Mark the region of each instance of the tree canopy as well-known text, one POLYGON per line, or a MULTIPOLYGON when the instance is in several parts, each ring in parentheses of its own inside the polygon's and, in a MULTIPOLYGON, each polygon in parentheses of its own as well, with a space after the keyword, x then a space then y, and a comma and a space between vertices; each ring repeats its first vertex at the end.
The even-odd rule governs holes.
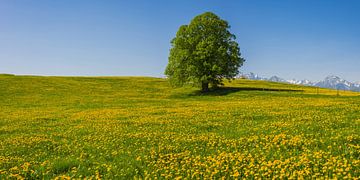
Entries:
POLYGON ((192 19, 189 25, 182 25, 176 33, 176 37, 172 39, 171 43, 172 47, 170 50, 169 61, 164 74, 169 78, 171 84, 175 86, 181 86, 185 84, 191 84, 196 86, 200 86, 202 91, 208 91, 210 84, 212 88, 222 84, 223 79, 231 80, 239 73, 239 69, 243 64, 244 60, 241 55, 238 43, 234 40, 236 39, 235 35, 230 33, 229 29, 230 27, 227 21, 223 20, 212 12, 206 12, 192 19))

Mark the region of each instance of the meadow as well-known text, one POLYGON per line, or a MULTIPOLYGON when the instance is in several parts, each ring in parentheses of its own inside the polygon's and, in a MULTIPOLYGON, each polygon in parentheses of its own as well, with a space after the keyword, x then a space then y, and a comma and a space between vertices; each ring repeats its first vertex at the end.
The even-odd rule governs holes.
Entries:
POLYGON ((360 179, 360 93, 323 89, 285 84, 241 79, 226 83, 223 88, 203 95, 193 87, 172 88, 165 79, 144 77, 52 77, 0 75, 0 179, 130 179, 211 179, 217 178, 235 179, 239 178, 256 179, 282 179, 286 178, 301 179, 319 178, 332 179, 360 179))

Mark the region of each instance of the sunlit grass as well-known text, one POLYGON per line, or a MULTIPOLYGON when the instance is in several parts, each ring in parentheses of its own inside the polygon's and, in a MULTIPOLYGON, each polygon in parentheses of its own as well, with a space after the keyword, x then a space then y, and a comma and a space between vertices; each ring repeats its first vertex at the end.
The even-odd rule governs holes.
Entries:
POLYGON ((360 176, 359 168, 360 136, 360 94, 355 92, 333 90, 260 81, 238 80, 225 84, 225 88, 205 94, 199 93, 196 88, 189 87, 172 89, 165 79, 140 77, 45 77, 0 75, 0 178, 103 178, 107 179, 152 178, 253 178, 315 178, 319 177, 332 178, 355 178, 360 176))

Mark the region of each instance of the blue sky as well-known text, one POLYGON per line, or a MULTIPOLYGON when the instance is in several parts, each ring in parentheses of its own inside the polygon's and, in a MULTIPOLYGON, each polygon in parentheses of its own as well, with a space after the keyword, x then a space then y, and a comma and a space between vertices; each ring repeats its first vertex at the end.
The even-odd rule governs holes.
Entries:
POLYGON ((170 1, 108 0, 104 1, 94 0, 64 0, 58 1, 46 0, 0 0, 0 73, 47 75, 126 75, 149 76, 162 76, 167 63, 170 46, 170 41, 174 36, 180 25, 187 24, 195 16, 207 11, 212 11, 230 23, 231 27, 230 31, 236 35, 242 54, 246 61, 240 71, 247 72, 254 72, 262 76, 276 75, 288 79, 294 78, 299 79, 321 80, 328 75, 337 75, 351 81, 360 81, 360 1, 352 0, 343 1, 339 0, 303 0, 299 1, 289 0, 240 0, 228 1, 210 0, 206 1, 194 0, 170 1))

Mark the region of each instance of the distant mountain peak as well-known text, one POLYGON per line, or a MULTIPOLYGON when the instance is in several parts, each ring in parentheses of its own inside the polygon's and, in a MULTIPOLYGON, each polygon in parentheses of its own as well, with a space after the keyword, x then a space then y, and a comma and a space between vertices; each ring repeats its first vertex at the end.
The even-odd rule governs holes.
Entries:
POLYGON ((323 80, 328 81, 341 81, 344 80, 339 77, 334 75, 329 75, 331 76, 328 76, 323 80))
POLYGON ((306 80, 295 80, 297 79, 286 80, 277 76, 273 76, 269 78, 265 78, 261 77, 256 74, 251 72, 252 73, 246 74, 241 74, 241 77, 244 77, 248 79, 259 80, 263 80, 275 82, 283 82, 291 84, 296 84, 300 85, 313 86, 327 88, 344 90, 359 91, 360 93, 360 81, 352 83, 335 75, 330 75, 324 78, 324 80, 318 82, 314 82, 304 79, 306 80))
POLYGON ((269 81, 278 82, 286 82, 286 80, 277 76, 273 76, 268 79, 269 81))

